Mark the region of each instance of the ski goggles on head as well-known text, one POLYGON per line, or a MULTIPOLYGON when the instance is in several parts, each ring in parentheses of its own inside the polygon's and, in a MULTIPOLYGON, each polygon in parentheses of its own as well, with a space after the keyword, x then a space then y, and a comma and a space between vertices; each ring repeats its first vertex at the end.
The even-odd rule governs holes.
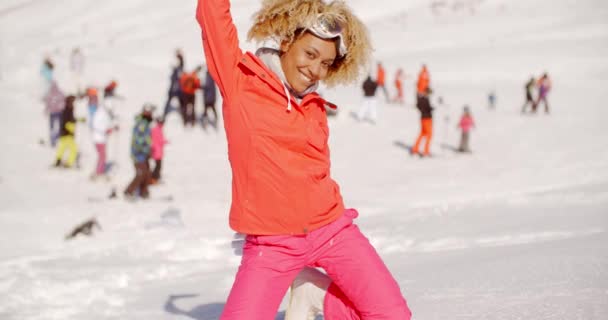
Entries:
POLYGON ((339 38, 339 48, 338 57, 344 57, 347 52, 347 48, 345 44, 343 35, 344 27, 342 22, 323 14, 319 14, 315 20, 307 27, 305 29, 313 34, 318 37, 324 39, 330 39, 339 38))

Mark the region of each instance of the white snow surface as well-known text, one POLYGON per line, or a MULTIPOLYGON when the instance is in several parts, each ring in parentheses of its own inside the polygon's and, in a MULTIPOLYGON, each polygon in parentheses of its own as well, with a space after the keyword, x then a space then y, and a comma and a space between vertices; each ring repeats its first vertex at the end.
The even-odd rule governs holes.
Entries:
MULTIPOLYGON (((359 123, 349 115, 361 105, 360 85, 322 90, 326 98, 340 106, 339 116, 330 119, 333 178, 339 182, 347 206, 359 210, 358 225, 370 239, 398 281, 416 319, 608 319, 608 106, 608 3, 604 0, 444 0, 438 16, 432 13, 430 0, 353 0, 348 3, 368 26, 375 47, 374 60, 383 60, 390 85, 397 67, 406 71, 406 107, 380 103, 378 124, 359 123), (419 131, 419 116, 413 105, 414 80, 422 63, 429 65, 435 97, 442 96, 447 106, 436 108, 432 159, 411 158, 402 145, 412 145, 419 131), (551 114, 520 115, 526 80, 547 71, 552 79, 551 114), (470 105, 478 127, 472 132, 472 155, 454 154, 450 149, 458 144, 457 122, 464 104, 470 105), (494 111, 487 109, 486 95, 495 89, 498 107, 494 111)), ((164 183, 151 188, 152 201, 127 202, 122 199, 91 202, 90 197, 104 199, 114 185, 120 193, 134 174, 127 150, 133 118, 145 101, 164 106, 174 48, 184 49, 187 70, 204 62, 199 28, 194 18, 196 1, 136 0, 4 0, 0 2, 0 229, 0 319, 218 319, 240 262, 230 245, 233 234, 228 225, 231 177, 224 131, 183 129, 176 114, 171 114, 164 130, 169 140, 164 161, 164 183), (72 47, 80 45, 86 58, 86 83, 100 86, 117 78, 119 93, 125 96, 117 108, 121 129, 109 143, 109 157, 118 164, 111 182, 89 182, 96 156, 86 124, 79 124, 77 133, 82 155, 80 170, 50 170, 55 151, 37 142, 48 137, 48 122, 40 102, 39 69, 43 57, 49 55, 56 63, 56 78, 66 91, 74 88, 67 66, 72 47), (76 224, 95 216, 103 229, 90 236, 64 241, 64 237, 76 224), (161 201, 167 195, 174 196, 171 202, 161 201)), ((261 1, 232 0, 232 11, 244 49, 254 49, 256 44, 244 42, 248 26, 261 1)), ((79 103, 77 113, 86 115, 86 107, 79 103)), ((284 303, 276 318, 283 319, 284 303)))

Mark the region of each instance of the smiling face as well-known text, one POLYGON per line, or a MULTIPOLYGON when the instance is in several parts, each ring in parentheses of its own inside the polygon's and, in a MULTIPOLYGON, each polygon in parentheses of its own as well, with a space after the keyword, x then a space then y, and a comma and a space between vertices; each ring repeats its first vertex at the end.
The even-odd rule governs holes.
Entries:
POLYGON ((284 42, 281 46, 282 53, 280 58, 282 69, 288 83, 292 89, 299 93, 303 92, 309 87, 317 82, 326 78, 331 67, 333 65, 337 55, 336 41, 331 39, 328 40, 317 37, 307 32, 305 32, 290 45, 284 42))

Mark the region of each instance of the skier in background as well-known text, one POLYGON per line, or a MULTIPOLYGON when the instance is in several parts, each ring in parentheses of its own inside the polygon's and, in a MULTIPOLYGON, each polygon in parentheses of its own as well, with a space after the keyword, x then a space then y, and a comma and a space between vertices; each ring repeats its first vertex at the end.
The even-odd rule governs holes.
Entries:
POLYGON ((42 92, 41 96, 44 97, 47 93, 51 86, 54 80, 54 65, 50 58, 46 57, 44 60, 40 70, 40 74, 42 79, 42 92))
POLYGON ((494 110, 496 107, 496 98, 497 100, 496 94, 494 90, 491 90, 488 95, 488 107, 490 110, 494 110))
POLYGON ((470 131, 475 127, 475 123, 473 118, 471 114, 469 106, 463 106, 463 113, 459 122, 458 127, 461 131, 461 138, 459 148, 458 147, 457 152, 470 153, 471 151, 469 144, 470 140, 470 131))
POLYGON ((377 62, 377 73, 376 80, 378 87, 378 88, 382 90, 385 97, 387 103, 390 102, 389 95, 385 85, 386 79, 386 73, 384 68, 381 62, 377 62))
POLYGON ((100 178, 109 179, 106 173, 107 163, 107 145, 109 136, 114 130, 118 130, 118 126, 113 125, 112 117, 109 110, 107 108, 104 100, 104 104, 100 105, 97 107, 92 120, 92 130, 93 140, 98 157, 95 171, 91 175, 90 179, 93 180, 100 178))
POLYGON ((376 93, 378 86, 377 82, 372 80, 371 76, 368 76, 362 85, 362 89, 364 94, 362 104, 357 115, 358 120, 361 121, 365 120, 368 115, 370 121, 375 124, 377 117, 377 109, 376 93))
POLYGON ((544 104, 545 113, 549 115, 549 105, 547 100, 547 96, 552 87, 551 82, 549 78, 547 73, 544 73, 538 81, 537 83, 538 91, 538 97, 535 104, 534 105, 533 109, 534 113, 539 106, 542 101, 544 104))
POLYGON ((181 112, 184 126, 190 125, 192 128, 195 124, 196 116, 195 106, 196 98, 196 91, 201 88, 200 78, 199 80, 198 73, 202 70, 202 66, 198 66, 195 70, 189 73, 183 73, 180 78, 179 82, 181 90, 182 100, 180 107, 181 112))
POLYGON ((81 98, 86 98, 87 100, 87 107, 88 123, 90 128, 92 129, 92 124, 93 118, 99 104, 98 92, 96 88, 92 87, 88 87, 85 93, 79 95, 78 97, 81 98))
POLYGON ((421 116, 421 127, 419 135, 412 149, 411 150, 411 154, 416 154, 422 157, 430 157, 430 146, 433 133, 433 121, 432 116, 433 108, 430 103, 430 95, 433 91, 427 87, 424 93, 418 95, 417 107, 420 112, 421 116), (423 153, 419 153, 419 149, 422 139, 425 139, 425 144, 423 153))
POLYGON ((525 113, 528 105, 529 103, 531 106, 531 110, 534 111, 536 110, 536 104, 533 97, 533 90, 536 83, 535 77, 531 77, 527 83, 525 85, 525 100, 526 98, 524 105, 522 106, 521 113, 525 113))
POLYGON ((430 77, 426 64, 423 64, 421 69, 419 73, 416 88, 417 86, 417 95, 418 97, 427 95, 426 94, 430 84, 430 77))
POLYGON ((72 168, 76 163, 78 152, 78 148, 75 139, 75 134, 77 121, 74 115, 74 106, 75 96, 70 95, 65 98, 65 106, 62 112, 59 142, 57 148, 55 167, 59 167, 62 166, 68 168, 72 168), (67 162, 63 162, 63 157, 66 150, 69 152, 67 162))
POLYGON ((396 95, 394 99, 393 98, 393 102, 400 104, 404 104, 404 97, 403 88, 404 74, 403 69, 399 68, 396 73, 394 83, 396 90, 396 95))
POLYGON ((56 82, 52 80, 50 88, 47 92, 43 99, 45 104, 45 112, 49 117, 49 123, 50 135, 49 135, 51 147, 55 148, 58 138, 59 140, 59 133, 61 129, 61 125, 62 113, 64 109, 66 103, 65 96, 58 86, 56 82))
POLYGON ((137 190, 141 199, 146 199, 149 197, 148 186, 150 178, 149 160, 152 146, 151 137, 151 131, 150 127, 154 106, 145 104, 140 114, 136 117, 134 126, 132 132, 132 136, 130 149, 135 171, 135 176, 125 190, 124 195, 127 200, 135 199, 137 190))
POLYGON ((218 122, 218 116, 215 105, 217 96, 215 83, 208 69, 205 74, 205 81, 203 87, 203 96, 204 108, 202 118, 202 124, 203 128, 206 128, 206 124, 209 123, 217 130, 218 122), (208 112, 210 109, 213 113, 213 121, 210 121, 208 112))
POLYGON ((175 51, 175 56, 176 60, 175 64, 172 68, 170 79, 170 84, 168 92, 168 96, 167 100, 165 104, 163 115, 163 121, 166 120, 168 113, 175 109, 172 105, 172 101, 175 97, 177 99, 181 109, 181 102, 182 100, 181 95, 181 91, 179 81, 184 68, 184 60, 182 52, 179 49, 175 51))
POLYGON ((161 179, 162 160, 164 156, 164 147, 168 142, 165 138, 163 130, 164 122, 163 117, 157 117, 155 126, 151 130, 151 156, 154 161, 155 166, 151 174, 150 184, 153 185, 158 183, 161 179))

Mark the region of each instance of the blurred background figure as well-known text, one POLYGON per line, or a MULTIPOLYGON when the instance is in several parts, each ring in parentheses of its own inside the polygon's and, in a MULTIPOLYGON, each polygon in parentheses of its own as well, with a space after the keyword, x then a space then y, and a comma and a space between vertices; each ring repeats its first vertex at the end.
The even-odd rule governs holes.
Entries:
POLYGON ((532 112, 536 110, 536 104, 533 97, 533 90, 535 86, 536 82, 535 78, 532 76, 529 80, 525 85, 525 102, 523 106, 522 107, 521 112, 522 114, 526 112, 528 104, 530 104, 532 112))
POLYGON ((132 131, 131 147, 131 156, 135 170, 135 176, 124 191, 124 195, 127 200, 131 200, 135 199, 137 194, 145 200, 149 197, 148 185, 150 181, 149 159, 151 154, 152 143, 151 138, 151 130, 150 126, 152 121, 152 115, 155 107, 149 104, 145 104, 140 114, 135 119, 135 124, 132 131))
POLYGON ((50 88, 52 83, 54 79, 54 65, 50 58, 48 57, 43 60, 43 62, 40 71, 40 73, 42 81, 42 97, 44 97, 47 93, 50 88))
POLYGON ((49 139, 51 147, 55 147, 60 134, 62 114, 65 106, 65 96, 55 81, 51 79, 51 84, 50 88, 47 92, 43 99, 45 106, 45 112, 49 117, 49 128, 50 132, 49 139))
POLYGON ((488 95, 488 107, 490 110, 494 110, 496 107, 496 98, 497 100, 496 94, 494 90, 491 90, 488 95))
POLYGON ((164 156, 164 147, 168 142, 165 138, 163 130, 164 124, 163 117, 157 117, 155 125, 151 130, 151 141, 152 145, 151 154, 152 159, 154 160, 155 166, 151 174, 150 184, 153 185, 159 183, 161 179, 162 160, 164 156))
POLYGON ((424 93, 418 95, 417 108, 420 112, 421 118, 421 127, 419 135, 412 149, 411 150, 411 154, 415 155, 419 155, 423 157, 430 157, 430 146, 433 133, 433 125, 432 114, 433 108, 430 103, 430 95, 433 91, 427 87, 424 93), (425 140, 425 144, 423 153, 419 153, 419 148, 423 138, 425 140))
POLYGON ((184 66, 184 58, 181 50, 177 49, 175 52, 175 56, 176 60, 172 68, 170 79, 170 83, 169 87, 167 100, 165 104, 163 115, 163 121, 166 120, 167 114, 176 109, 172 106, 172 101, 175 97, 180 105, 182 100, 181 95, 181 90, 179 82, 181 76, 183 72, 184 66))
POLYGON ((396 95, 394 99, 393 98, 393 102, 400 104, 404 104, 403 82, 404 80, 404 73, 402 68, 399 68, 396 73, 394 83, 396 91, 396 95))
POLYGON ((470 140, 470 133, 471 129, 475 127, 475 123, 470 111, 470 107, 465 105, 463 108, 463 113, 461 117, 459 122, 458 127, 461 131, 461 136, 459 148, 458 147, 457 152, 470 153, 471 151, 469 144, 470 140))
POLYGON ((82 52, 79 47, 75 47, 72 51, 70 55, 69 63, 72 80, 73 84, 73 88, 74 92, 80 92, 82 89, 83 73, 84 75, 85 58, 82 52))
POLYGON ((205 73, 205 81, 203 85, 203 98, 204 108, 201 120, 203 128, 206 128, 207 123, 211 124, 217 131, 218 127, 218 117, 217 112, 215 106, 217 93, 216 92, 216 85, 211 75, 208 70, 205 73), (209 116, 208 112, 210 109, 213 114, 213 121, 209 120, 209 116))
POLYGON ((94 87, 88 87, 85 92, 84 94, 80 94, 78 98, 86 98, 87 100, 87 116, 89 126, 92 130, 93 125, 92 123, 94 115, 96 111, 99 104, 98 92, 96 88, 94 87))
POLYGON ((201 88, 200 78, 199 80, 198 73, 202 70, 202 66, 197 66, 195 70, 189 73, 182 73, 179 81, 182 94, 182 101, 180 105, 180 109, 184 126, 190 125, 192 127, 194 126, 196 118, 195 106, 196 98, 196 91, 201 88))
POLYGON ((66 168, 72 168, 76 163, 78 152, 78 148, 75 139, 76 123, 76 119, 74 115, 74 104, 76 97, 72 95, 65 97, 65 106, 62 112, 59 142, 58 144, 56 156, 55 167, 59 167, 62 166, 66 168), (63 163, 63 158, 65 151, 69 151, 67 162, 63 163))
POLYGON ((430 77, 426 64, 423 64, 418 76, 417 85, 417 96, 426 96, 427 94, 427 89, 429 88, 430 84, 430 77))
POLYGON ((118 130, 118 126, 112 124, 112 116, 107 108, 105 103, 98 106, 93 116, 92 125, 92 131, 93 141, 97 155, 97 163, 95 171, 91 175, 90 179, 94 180, 101 178, 108 180, 107 171, 107 145, 109 136, 114 130, 118 130))
POLYGON ((389 95, 386 88, 385 83, 386 79, 384 78, 386 77, 385 70, 381 62, 377 62, 377 73, 376 80, 378 87, 382 90, 385 97, 387 103, 390 102, 389 95))
POLYGON ((372 80, 371 76, 368 76, 362 85, 363 97, 362 104, 357 114, 357 118, 360 122, 366 119, 369 119, 371 123, 375 123, 377 119, 377 108, 376 91, 379 86, 376 81, 372 80))
POLYGON ((549 78, 547 73, 544 73, 538 81, 537 83, 538 91, 538 96, 536 102, 533 107, 533 111, 536 112, 537 107, 539 107, 540 103, 543 102, 544 104, 545 113, 549 114, 549 105, 547 100, 547 96, 549 92, 551 89, 551 81, 549 78))

